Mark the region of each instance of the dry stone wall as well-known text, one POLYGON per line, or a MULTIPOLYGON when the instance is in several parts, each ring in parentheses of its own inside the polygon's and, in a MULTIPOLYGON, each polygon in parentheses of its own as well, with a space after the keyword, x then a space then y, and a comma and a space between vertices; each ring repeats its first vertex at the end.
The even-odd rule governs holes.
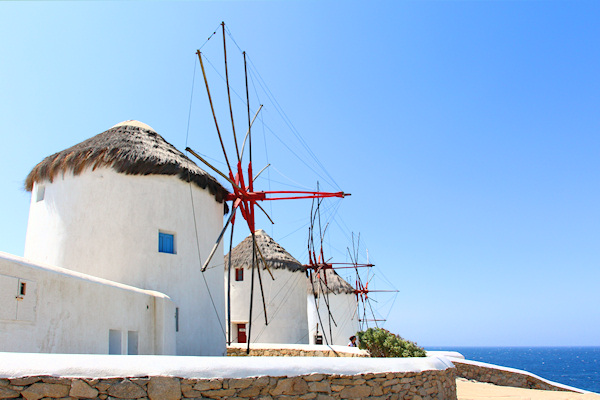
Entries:
POLYGON ((506 386, 531 389, 559 391, 573 391, 566 388, 554 385, 548 382, 529 374, 512 371, 464 362, 452 358, 452 362, 456 368, 456 373, 457 377, 483 382, 490 383, 500 386, 506 386))
POLYGON ((162 400, 197 399, 220 399, 239 398, 265 400, 284 398, 289 399, 403 399, 424 400, 433 399, 456 400, 455 369, 449 368, 445 370, 434 370, 419 372, 405 372, 352 375, 314 374, 291 377, 284 376, 276 377, 262 376, 262 377, 231 379, 188 379, 162 376, 137 378, 86 379, 80 378, 59 378, 47 376, 36 376, 13 379, 0 379, 0 399, 20 398, 29 400, 52 399, 139 399, 162 400))
POLYGON ((319 350, 284 348, 251 348, 249 354, 246 354, 246 348, 227 347, 227 356, 270 356, 293 357, 369 357, 368 352, 360 352, 362 353, 337 351, 329 349, 319 350))

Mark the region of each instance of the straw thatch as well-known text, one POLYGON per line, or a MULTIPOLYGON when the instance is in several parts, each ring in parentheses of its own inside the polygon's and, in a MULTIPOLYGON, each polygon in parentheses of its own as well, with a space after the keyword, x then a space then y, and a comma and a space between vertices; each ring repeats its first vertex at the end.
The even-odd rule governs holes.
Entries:
MULTIPOLYGON (((304 272, 304 266, 292 256, 282 247, 277 243, 263 230, 257 230, 255 233, 256 242, 267 264, 270 269, 287 269, 293 272, 304 272)), ((252 268, 252 235, 249 235, 231 251, 232 261, 232 267, 239 268, 239 267, 248 268, 252 268)), ((256 261, 264 270, 264 265, 260 258, 260 254, 257 253, 257 257, 256 261)), ((229 258, 228 254, 224 257, 225 261, 225 269, 227 269, 229 258)))
MULTIPOLYGON (((74 175, 78 175, 88 168, 92 170, 101 167, 111 167, 118 172, 130 175, 173 175, 186 182, 192 182, 202 189, 208 189, 218 202, 224 202, 224 197, 229 193, 216 179, 200 168, 192 161, 148 126, 137 121, 127 121, 67 149, 49 156, 36 165, 26 178, 25 187, 27 191, 31 191, 35 182, 52 181, 58 174, 70 172, 74 175)), ((227 203, 224 212, 228 212, 227 203)))
POLYGON ((334 269, 325 269, 318 272, 319 275, 318 279, 315 273, 313 273, 313 277, 314 289, 311 283, 311 277, 307 278, 307 285, 308 293, 314 295, 319 295, 324 293, 341 294, 339 293, 354 294, 354 289, 352 286, 336 273, 334 269), (326 277, 327 285, 325 285, 325 275, 326 277))

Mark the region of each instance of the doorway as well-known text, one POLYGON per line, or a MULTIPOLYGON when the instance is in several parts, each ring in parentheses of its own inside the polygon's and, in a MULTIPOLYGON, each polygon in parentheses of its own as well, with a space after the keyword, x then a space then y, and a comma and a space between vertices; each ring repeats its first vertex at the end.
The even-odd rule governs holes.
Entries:
POLYGON ((238 343, 245 343, 247 342, 246 331, 246 324, 236 324, 237 326, 237 333, 238 343))

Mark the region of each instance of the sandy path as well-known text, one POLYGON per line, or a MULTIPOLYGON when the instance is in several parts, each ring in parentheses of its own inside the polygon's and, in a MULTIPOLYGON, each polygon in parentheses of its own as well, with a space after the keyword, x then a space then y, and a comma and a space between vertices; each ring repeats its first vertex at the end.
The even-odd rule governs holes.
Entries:
POLYGON ((484 400, 488 399, 499 400, 600 400, 600 394, 581 394, 570 392, 550 391, 515 388, 511 387, 499 386, 487 383, 469 381, 459 378, 457 381, 457 394, 459 400, 484 400))

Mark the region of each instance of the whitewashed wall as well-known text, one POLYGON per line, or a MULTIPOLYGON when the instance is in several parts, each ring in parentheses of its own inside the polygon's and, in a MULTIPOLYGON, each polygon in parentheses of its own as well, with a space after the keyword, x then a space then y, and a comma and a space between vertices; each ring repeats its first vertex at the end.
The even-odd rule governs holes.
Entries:
MULTIPOLYGON (((275 343, 308 344, 308 331, 306 307, 306 275, 303 271, 292 272, 286 269, 271 269, 274 281, 266 270, 261 271, 267 309, 268 325, 265 325, 263 306, 258 278, 256 274, 254 292, 251 343, 275 343)), ((238 342, 237 335, 236 323, 247 323, 249 316, 250 293, 251 283, 251 269, 244 269, 244 281, 235 281, 235 268, 231 270, 231 302, 232 342, 238 342)))
POLYGON ((224 302, 222 264, 222 245, 218 250, 209 269, 202 275, 200 269, 223 225, 223 206, 208 191, 186 183, 174 176, 139 176, 120 174, 109 168, 100 168, 94 171, 89 170, 75 177, 70 174, 60 175, 51 182, 34 185, 31 202, 25 249, 25 258, 66 268, 144 289, 154 290, 167 294, 178 307, 178 330, 176 337, 178 355, 224 355, 226 351, 224 329, 224 302), (176 254, 158 253, 158 230, 175 234, 176 254), (44 199, 37 202, 37 193, 44 185, 44 199))
POLYGON ((114 330, 113 334, 120 335, 121 346, 115 353, 124 354, 132 353, 143 354, 175 354, 175 305, 168 297, 158 292, 142 290, 63 269, 45 265, 37 265, 15 256, 0 252, 0 351, 23 352, 109 354, 109 331, 114 330), (25 289, 21 290, 21 283, 25 283, 25 289))
MULTIPOLYGON (((331 324, 332 341, 328 344, 341 345, 347 345, 351 336, 355 335, 359 328, 356 295, 343 293, 335 294, 331 293, 329 296, 329 304, 332 316, 336 324, 330 321, 324 297, 322 296, 318 297, 319 311, 318 315, 314 298, 312 294, 307 295, 307 307, 310 344, 315 344, 315 336, 318 323, 319 325, 319 333, 323 335, 327 334, 327 341, 330 337, 330 326, 331 324), (320 314, 321 322, 318 319, 320 314)), ((322 344, 326 344, 325 337, 322 344)))

